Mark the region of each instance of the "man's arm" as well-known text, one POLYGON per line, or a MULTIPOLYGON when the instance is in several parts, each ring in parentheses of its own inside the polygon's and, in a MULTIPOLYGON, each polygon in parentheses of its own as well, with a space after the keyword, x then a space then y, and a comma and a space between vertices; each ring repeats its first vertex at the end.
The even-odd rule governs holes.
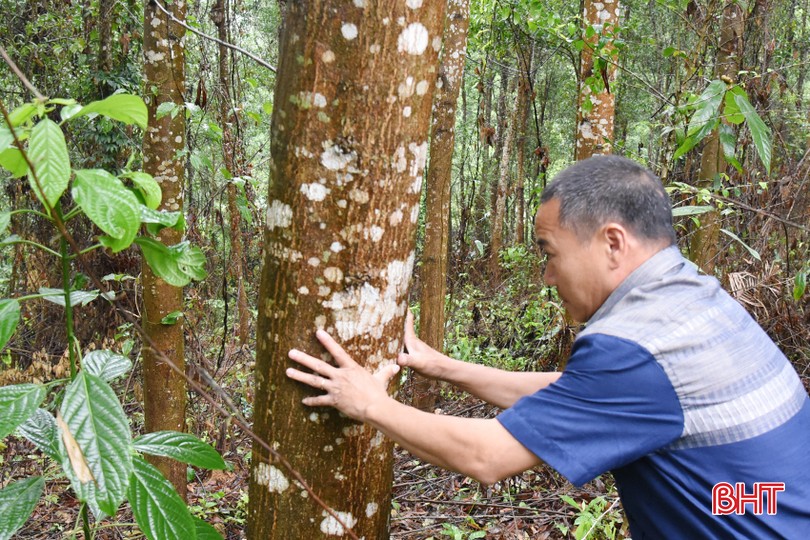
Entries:
POLYGON ((412 314, 409 312, 406 320, 405 341, 407 352, 400 354, 398 361, 399 365, 412 368, 425 377, 446 381, 476 396, 491 404, 504 409, 510 407, 523 396, 532 394, 556 381, 562 374, 558 372, 511 372, 453 359, 435 350, 419 339, 415 334, 412 314))
POLYGON ((307 373, 290 367, 286 372, 290 378, 322 390, 325 394, 304 398, 303 403, 310 406, 332 406, 352 418, 372 425, 420 459, 462 473, 485 483, 491 483, 528 469, 540 463, 539 459, 519 442, 496 419, 473 419, 431 414, 403 405, 389 396, 386 390, 388 382, 400 369, 395 365, 386 366, 373 375, 361 367, 325 332, 319 330, 317 337, 335 359, 338 368, 300 351, 292 350, 289 354, 291 359, 313 372, 307 373))

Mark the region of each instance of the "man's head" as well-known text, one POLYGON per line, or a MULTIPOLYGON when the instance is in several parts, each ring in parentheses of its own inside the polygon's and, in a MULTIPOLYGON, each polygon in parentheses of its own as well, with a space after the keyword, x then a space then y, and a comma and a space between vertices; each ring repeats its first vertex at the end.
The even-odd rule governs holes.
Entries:
POLYGON ((615 156, 597 156, 576 163, 559 174, 543 193, 535 222, 536 239, 548 258, 545 275, 546 283, 557 287, 558 292, 571 316, 578 321, 587 321, 621 282, 642 263, 660 250, 675 242, 669 199, 659 180, 648 170, 628 159, 615 156))

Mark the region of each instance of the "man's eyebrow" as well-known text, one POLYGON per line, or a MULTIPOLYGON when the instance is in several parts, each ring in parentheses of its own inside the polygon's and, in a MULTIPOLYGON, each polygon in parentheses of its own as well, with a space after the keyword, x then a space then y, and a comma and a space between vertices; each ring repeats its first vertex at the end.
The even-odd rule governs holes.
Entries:
POLYGON ((547 245, 547 241, 541 238, 537 238, 536 241, 536 245, 540 248, 542 249, 546 247, 547 245))

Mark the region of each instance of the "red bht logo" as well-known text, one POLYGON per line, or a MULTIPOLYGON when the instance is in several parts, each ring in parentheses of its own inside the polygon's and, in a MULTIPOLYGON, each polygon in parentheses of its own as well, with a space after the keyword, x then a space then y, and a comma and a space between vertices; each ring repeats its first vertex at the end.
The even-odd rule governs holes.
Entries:
POLYGON ((753 484, 753 492, 747 494, 744 482, 737 482, 734 486, 726 482, 722 482, 715 485, 712 490, 712 514, 717 515, 724 515, 733 514, 744 515, 746 511, 746 505, 753 505, 753 514, 761 515, 765 506, 768 515, 775 515, 777 511, 777 493, 785 490, 785 482, 758 482, 753 484), (767 493, 767 503, 764 502, 767 493))

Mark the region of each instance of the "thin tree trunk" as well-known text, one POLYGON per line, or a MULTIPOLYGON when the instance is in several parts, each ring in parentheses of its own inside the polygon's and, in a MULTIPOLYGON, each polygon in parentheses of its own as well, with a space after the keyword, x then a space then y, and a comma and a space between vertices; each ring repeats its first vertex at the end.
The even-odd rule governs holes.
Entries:
MULTIPOLYGON (((598 30, 591 38, 585 38, 586 43, 580 55, 580 72, 577 115, 577 124, 575 160, 582 160, 596 154, 611 154, 614 135, 615 97, 610 87, 616 80, 616 68, 613 56, 615 50, 610 44, 601 51, 608 61, 602 69, 595 69, 595 59, 594 48, 599 41, 600 34, 598 30), (601 91, 594 93, 592 89, 592 83, 603 85, 601 91)), ((604 33, 611 34, 617 30, 619 17, 619 2, 604 3, 593 0, 582 0, 583 23, 586 29, 590 26, 601 28, 604 33)))
POLYGON ((363 3, 338 0, 289 2, 281 35, 279 68, 271 130, 271 178, 264 242, 265 251, 259 300, 254 431, 287 459, 342 522, 321 507, 294 482, 289 471, 260 444, 253 445, 248 514, 248 537, 254 540, 318 539, 346 535, 369 540, 387 538, 393 468, 392 443, 373 428, 355 423, 330 410, 305 408, 300 400, 313 391, 285 377, 289 349, 322 351, 313 334, 320 327, 334 335, 357 361, 371 371, 395 361, 401 348, 408 287, 413 262, 422 179, 428 152, 428 131, 444 18, 445 2, 402 2, 398 0, 367 0, 363 3))
MULTIPOLYGON (((744 26, 744 12, 737 3, 728 3, 723 11, 720 34, 720 45, 717 57, 716 73, 717 77, 735 81, 738 76, 744 26)), ((691 260, 708 274, 713 274, 719 251, 720 216, 714 211, 704 214, 701 224, 692 237, 689 248, 691 260)), ((725 171, 727 167, 719 137, 719 129, 715 129, 706 139, 701 159, 697 185, 702 188, 711 188, 717 175, 725 171)))
POLYGON ((531 83, 532 57, 528 55, 519 57, 519 65, 521 69, 521 75, 519 80, 517 114, 517 169, 516 173, 515 202, 517 222, 516 227, 516 243, 520 245, 525 244, 525 168, 526 146, 526 130, 531 94, 531 83))
MULTIPOLYGON (((184 65, 185 55, 183 42, 184 28, 171 22, 153 3, 147 2, 145 6, 144 31, 144 72, 146 87, 154 90, 145 94, 148 106, 149 118, 143 144, 144 168, 161 185, 163 197, 160 208, 173 211, 183 210, 184 161, 177 156, 185 144, 185 114, 167 115, 158 120, 155 116, 160 103, 170 102, 182 107, 184 102, 184 65)), ((143 353, 145 431, 150 432, 165 430, 185 431, 186 381, 158 358, 158 351, 145 347, 143 353)), ((142 277, 143 281, 144 329, 157 346, 179 369, 184 370, 184 338, 182 317, 174 324, 161 324, 161 320, 170 313, 183 310, 183 289, 168 284, 154 274, 147 264, 143 264, 142 277)), ((150 457, 150 461, 170 480, 182 498, 186 497, 186 465, 173 459, 150 457)), ((162 229, 159 239, 167 245, 177 244, 182 238, 181 233, 173 229, 162 229)), ((185 3, 176 2, 167 6, 178 19, 185 19, 185 3)))
MULTIPOLYGON (((456 105, 462 84, 469 17, 469 0, 449 0, 444 33, 444 43, 439 78, 442 84, 437 90, 434 99, 430 141, 430 160, 427 173, 426 216, 424 248, 422 259, 422 285, 420 307, 420 338, 436 350, 444 351, 445 313, 445 299, 447 292, 447 278, 450 228, 451 179, 455 138, 456 105)), ((413 405, 421 410, 432 411, 436 404, 437 382, 414 374, 413 383, 413 405)))
POLYGON ((491 233, 490 250, 488 264, 488 277, 493 283, 498 284, 500 277, 499 253, 502 248, 506 200, 508 189, 511 156, 513 148, 515 129, 519 112, 517 105, 512 110, 511 121, 506 123, 504 138, 497 183, 497 192, 491 219, 491 233))

